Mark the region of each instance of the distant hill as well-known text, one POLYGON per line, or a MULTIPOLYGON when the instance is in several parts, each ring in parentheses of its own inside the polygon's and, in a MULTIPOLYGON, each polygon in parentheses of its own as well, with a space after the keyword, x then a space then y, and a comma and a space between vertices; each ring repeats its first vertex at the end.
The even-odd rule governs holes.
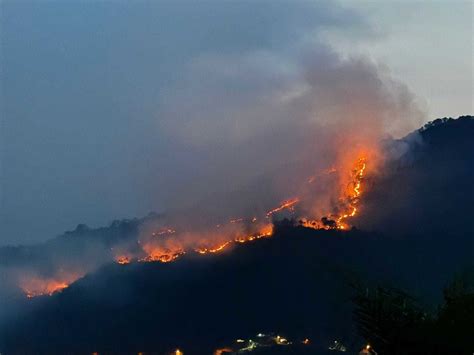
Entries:
POLYGON ((364 198, 363 209, 356 224, 365 229, 374 229, 390 234, 419 234, 432 239, 436 236, 455 238, 474 233, 474 189, 472 183, 474 179, 474 116, 463 116, 456 119, 448 118, 438 119, 427 124, 419 130, 398 141, 391 141, 386 144, 389 159, 383 168, 383 173, 370 182, 370 187, 364 198))
POLYGON ((93 271, 58 294, 16 302, 19 312, 4 317, 0 335, 0 352, 46 354, 121 353, 126 354, 139 352, 164 354, 179 346, 188 354, 211 354, 213 350, 230 342, 262 332, 282 333, 292 339, 311 338, 315 344, 310 353, 324 353, 330 343, 338 339, 354 353, 361 344, 351 320, 353 286, 382 283, 405 289, 432 310, 441 298, 441 289, 456 273, 472 265, 474 259, 473 230, 474 117, 436 120, 401 140, 385 142, 390 159, 385 162, 384 174, 368 182, 370 188, 364 197, 363 210, 355 224, 359 227, 350 231, 317 231, 296 226, 294 220, 277 223, 274 237, 234 247, 221 254, 201 256, 187 255, 172 263, 137 263, 125 265, 114 264, 110 250, 116 243, 133 242, 141 224, 161 216, 152 215, 148 218, 114 222, 110 227, 94 230, 82 227, 39 246, 0 248, 0 267, 43 268, 45 273, 58 262, 82 263, 93 271))

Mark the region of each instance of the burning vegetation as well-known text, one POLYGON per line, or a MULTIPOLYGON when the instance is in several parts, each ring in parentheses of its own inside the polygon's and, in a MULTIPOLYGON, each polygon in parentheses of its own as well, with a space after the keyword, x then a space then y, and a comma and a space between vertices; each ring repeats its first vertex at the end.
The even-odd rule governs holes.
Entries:
POLYGON ((348 219, 355 216, 358 212, 358 206, 360 202, 360 198, 362 193, 362 183, 366 172, 367 164, 367 158, 362 156, 357 158, 357 159, 350 171, 350 177, 348 182, 341 189, 342 191, 340 195, 337 207, 337 211, 326 215, 319 220, 309 220, 305 218, 300 220, 300 224, 306 227, 318 229, 339 229, 344 230, 349 228, 348 219))
MULTIPOLYGON (((350 159, 350 163, 344 164, 338 169, 332 167, 306 180, 301 194, 294 196, 283 201, 278 205, 261 214, 248 217, 235 217, 215 225, 200 232, 189 231, 182 227, 166 225, 150 230, 142 234, 134 244, 115 249, 111 247, 112 258, 117 264, 125 265, 135 262, 156 262, 167 263, 172 262, 186 254, 203 255, 220 253, 237 244, 242 244, 273 236, 273 220, 287 218, 296 221, 302 226, 317 229, 334 229, 345 230, 349 228, 351 218, 355 217, 359 211, 360 199, 364 191, 363 185, 369 163, 367 154, 360 154, 354 159, 350 159), (334 204, 334 210, 318 218, 307 218, 311 213, 307 207, 312 205, 311 193, 305 193, 307 187, 317 186, 319 180, 324 177, 335 180, 335 192, 337 196, 334 204)), ((43 295, 51 295, 66 288, 85 272, 70 274, 59 273, 51 278, 30 277, 21 279, 20 287, 28 298, 43 295)))
POLYGON ((33 278, 26 281, 22 287, 23 290, 28 298, 31 298, 42 295, 51 295, 56 292, 60 291, 68 287, 70 285, 65 282, 52 279, 45 279, 33 278))
POLYGON ((140 241, 141 251, 145 255, 133 257, 121 255, 115 257, 116 262, 120 264, 127 264, 132 261, 147 262, 157 261, 162 262, 170 262, 187 253, 202 255, 219 253, 229 248, 236 243, 246 243, 262 238, 272 237, 273 231, 273 225, 272 220, 283 216, 298 220, 301 226, 317 229, 337 229, 344 230, 350 228, 350 219, 358 213, 360 198, 363 192, 363 182, 366 172, 368 163, 366 155, 360 155, 352 162, 348 173, 340 172, 333 167, 318 175, 312 177, 307 180, 306 184, 314 184, 318 177, 322 174, 326 175, 339 176, 341 180, 335 211, 327 214, 318 219, 311 219, 302 216, 304 209, 299 206, 310 203, 305 195, 296 196, 283 201, 260 216, 232 218, 225 222, 217 224, 204 233, 205 237, 201 238, 190 232, 181 232, 180 228, 167 226, 151 232, 140 241))
POLYGON ((61 291, 68 287, 72 283, 84 275, 76 273, 70 273, 60 272, 59 274, 53 277, 27 276, 23 276, 20 280, 20 287, 23 291, 27 298, 31 298, 46 295, 50 296, 53 294, 61 291))

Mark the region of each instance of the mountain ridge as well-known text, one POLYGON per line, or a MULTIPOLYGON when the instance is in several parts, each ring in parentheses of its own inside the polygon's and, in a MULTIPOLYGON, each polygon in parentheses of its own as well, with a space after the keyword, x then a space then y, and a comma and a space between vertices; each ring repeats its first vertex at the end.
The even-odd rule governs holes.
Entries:
MULTIPOLYGON (((38 353, 78 353, 98 351, 116 353, 147 351, 162 353, 178 345, 191 350, 193 354, 210 353, 217 346, 238 336, 247 336, 260 330, 285 332, 295 337, 312 337, 327 343, 336 337, 351 345, 360 343, 351 322, 351 284, 382 282, 409 290, 432 308, 441 298, 440 290, 455 273, 472 264, 472 198, 469 194, 472 174, 474 120, 472 116, 463 116, 456 120, 446 119, 436 120, 394 144, 409 146, 401 155, 386 163, 388 173, 373 181, 364 201, 363 213, 354 223, 359 227, 348 231, 314 230, 297 226, 295 221, 286 220, 276 223, 274 237, 236 246, 222 254, 200 256, 186 255, 172 263, 143 263, 120 265, 114 263, 110 249, 116 241, 132 241, 141 224, 161 216, 153 214, 145 218, 112 222, 109 228, 89 229, 83 225, 39 247, 4 247, 0 248, 0 266, 15 266, 15 253, 47 273, 57 259, 42 264, 40 257, 45 248, 60 250, 62 244, 76 246, 80 252, 72 263, 93 262, 93 257, 105 257, 106 262, 90 265, 95 272, 85 276, 57 294, 23 301, 23 319, 14 321, 15 317, 7 317, 8 327, 3 324, 0 340, 0 350, 10 353, 27 353, 34 349, 38 353), (440 213, 435 202, 441 198, 447 207, 440 213), (84 240, 93 240, 92 249, 83 247, 84 240), (384 214, 380 207, 381 202, 392 214, 384 214), (440 195, 433 200, 429 195, 434 191, 440 195), (457 221, 453 228, 447 221, 457 221)), ((74 253, 67 253, 58 260, 74 259, 74 253)))

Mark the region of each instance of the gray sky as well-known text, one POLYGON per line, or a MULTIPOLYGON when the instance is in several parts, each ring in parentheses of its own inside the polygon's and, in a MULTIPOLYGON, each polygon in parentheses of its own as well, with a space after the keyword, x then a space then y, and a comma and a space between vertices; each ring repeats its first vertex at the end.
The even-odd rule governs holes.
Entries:
POLYGON ((474 9, 474 1, 444 0, 388 0, 376 1, 344 0, 343 4, 363 12, 367 20, 381 36, 380 40, 365 40, 355 43, 342 33, 332 33, 328 36, 333 46, 348 54, 360 53, 386 65, 395 77, 406 83, 418 97, 421 105, 423 105, 430 119, 440 117, 456 117, 473 112, 474 83, 473 76, 474 57, 473 53, 474 37, 473 27, 474 9))
MULTIPOLYGON (((472 113, 472 2, 324 2, 229 1, 87 2, 31 2, 4 1, 1 5, 1 107, 0 244, 31 243, 49 238, 82 223, 97 227, 119 218, 142 216, 153 210, 158 211, 188 203, 189 191, 205 191, 208 184, 218 187, 230 179, 217 172, 237 167, 231 176, 246 182, 260 175, 241 173, 248 170, 256 171, 271 151, 280 158, 290 154, 285 148, 302 140, 298 132, 274 142, 272 137, 292 130, 298 123, 288 121, 285 115, 304 116, 302 107, 309 109, 308 87, 321 103, 318 114, 338 111, 339 103, 327 104, 332 94, 341 92, 339 83, 345 78, 324 78, 317 68, 332 68, 331 63, 350 56, 364 57, 372 65, 359 64, 363 73, 385 73, 407 86, 408 96, 396 93, 397 102, 386 112, 406 113, 408 123, 386 133, 400 134, 419 124, 420 115, 412 114, 413 99, 427 116, 423 119, 472 113), (246 165, 249 157, 256 149, 261 151, 255 165, 246 165), (311 79, 327 81, 328 90, 325 94, 311 79), (249 142, 262 140, 275 143, 271 147, 249 142), (303 103, 297 110, 287 101, 303 103), (401 96, 409 98, 409 104, 398 100, 401 96), (239 158, 229 159, 238 150, 239 158)), ((358 82, 355 73, 359 63, 342 64, 343 71, 358 82)), ((372 81, 360 81, 373 94, 372 81)), ((274 168, 276 159, 269 159, 268 169, 274 168)), ((386 107, 378 101, 375 107, 386 107)))

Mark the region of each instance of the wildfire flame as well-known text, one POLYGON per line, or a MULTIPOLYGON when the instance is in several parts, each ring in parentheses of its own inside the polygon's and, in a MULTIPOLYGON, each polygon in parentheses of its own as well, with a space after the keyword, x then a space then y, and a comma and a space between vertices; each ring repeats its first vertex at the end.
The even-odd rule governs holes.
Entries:
POLYGON ((132 258, 128 256, 117 256, 116 255, 115 260, 118 264, 124 265, 125 264, 129 264, 132 260, 132 258))
POLYGON ((266 216, 269 217, 275 213, 279 212, 283 210, 288 209, 293 210, 295 205, 300 201, 299 198, 295 198, 282 202, 282 204, 281 205, 271 210, 266 213, 266 216))
POLYGON ((223 250, 225 248, 232 242, 228 241, 224 243, 213 248, 205 248, 207 247, 200 248, 196 248, 195 251, 200 254, 215 253, 216 253, 223 250))
POLYGON ((345 212, 339 216, 336 220, 337 228, 342 229, 346 229, 347 225, 344 221, 350 217, 354 217, 358 211, 357 205, 362 192, 361 188, 362 182, 367 165, 364 157, 358 158, 358 160, 352 173, 353 177, 351 184, 346 192, 346 196, 345 198, 347 202, 346 204, 347 208, 345 212))
POLYGON ((145 250, 147 250, 147 256, 139 259, 138 261, 143 262, 153 262, 158 261, 164 263, 172 262, 182 255, 186 254, 185 250, 180 247, 178 247, 175 249, 163 248, 145 247, 145 250))
POLYGON ((43 280, 37 279, 29 281, 31 284, 25 287, 24 291, 27 297, 31 298, 42 295, 51 295, 64 289, 70 285, 62 281, 50 280, 43 280))
POLYGON ((20 281, 20 287, 23 291, 27 298, 31 298, 39 296, 48 295, 50 296, 67 288, 73 282, 83 276, 75 273, 62 273, 54 277, 49 277, 29 276, 23 277, 20 281))
MULTIPOLYGON (((217 224, 215 228, 224 232, 228 226, 239 224, 240 225, 256 225, 259 227, 252 233, 245 234, 240 233, 232 237, 230 233, 227 237, 224 234, 222 241, 211 245, 202 244, 198 246, 186 248, 176 240, 172 243, 168 242, 166 246, 158 245, 151 243, 146 243, 141 247, 147 256, 138 259, 138 261, 147 262, 153 261, 166 262, 170 262, 175 260, 189 251, 193 251, 198 254, 213 254, 221 252, 228 248, 233 244, 238 243, 245 243, 266 237, 271 237, 273 233, 273 224, 268 222, 262 223, 255 216, 250 219, 242 218, 235 218, 231 219, 226 223, 217 224)), ((364 178, 367 165, 367 158, 360 155, 350 169, 349 182, 341 192, 337 213, 332 213, 328 214, 319 220, 314 220, 303 218, 299 219, 302 226, 318 229, 339 229, 343 230, 349 227, 347 220, 357 214, 360 197, 362 193, 362 183, 364 178)), ((287 210, 293 212, 302 199, 301 197, 293 197, 282 202, 276 207, 271 209, 265 213, 264 220, 282 211, 287 210)), ((152 233, 152 236, 167 236, 177 233, 175 229, 170 227, 165 227, 157 231, 152 233)), ((331 168, 322 172, 318 176, 331 174, 336 172, 336 168, 331 168)), ((115 260, 123 264, 130 262, 130 258, 120 257, 115 260)), ((310 184, 316 180, 314 176, 306 182, 310 184)))
MULTIPOLYGON (((204 240, 214 240, 213 244, 205 242, 184 243, 180 238, 180 229, 168 226, 152 232, 147 239, 138 241, 138 245, 142 255, 122 251, 114 257, 116 263, 124 265, 135 261, 142 262, 157 262, 168 263, 174 261, 184 254, 191 252, 199 255, 220 253, 233 245, 251 242, 263 238, 271 237, 273 233, 273 224, 269 222, 269 218, 283 211, 289 211, 293 214, 297 213, 296 209, 304 202, 304 195, 299 195, 283 201, 276 207, 269 210, 261 217, 255 216, 248 218, 234 218, 216 225, 209 233, 214 233, 218 238, 205 237, 204 240)), ((316 229, 337 229, 344 230, 350 228, 349 219, 355 216, 359 210, 360 198, 364 190, 363 185, 368 163, 366 155, 359 155, 349 170, 349 174, 343 178, 344 183, 340 189, 338 204, 334 212, 328 213, 319 219, 299 218, 300 225, 316 229)), ((78 279, 80 275, 69 275, 65 277, 59 277, 47 279, 41 278, 31 278, 23 280, 20 285, 25 294, 29 298, 41 295, 51 295, 68 287, 70 283, 78 279)), ((306 180, 306 184, 314 184, 316 178, 342 171, 332 167, 306 180)))
POLYGON ((362 192, 362 184, 367 167, 367 158, 364 156, 359 156, 353 166, 350 173, 349 182, 346 187, 342 191, 339 200, 338 212, 329 214, 323 217, 319 220, 314 220, 302 218, 300 222, 303 226, 316 229, 339 229, 343 230, 348 229, 349 225, 346 221, 348 218, 353 217, 358 213, 358 206, 362 192))

